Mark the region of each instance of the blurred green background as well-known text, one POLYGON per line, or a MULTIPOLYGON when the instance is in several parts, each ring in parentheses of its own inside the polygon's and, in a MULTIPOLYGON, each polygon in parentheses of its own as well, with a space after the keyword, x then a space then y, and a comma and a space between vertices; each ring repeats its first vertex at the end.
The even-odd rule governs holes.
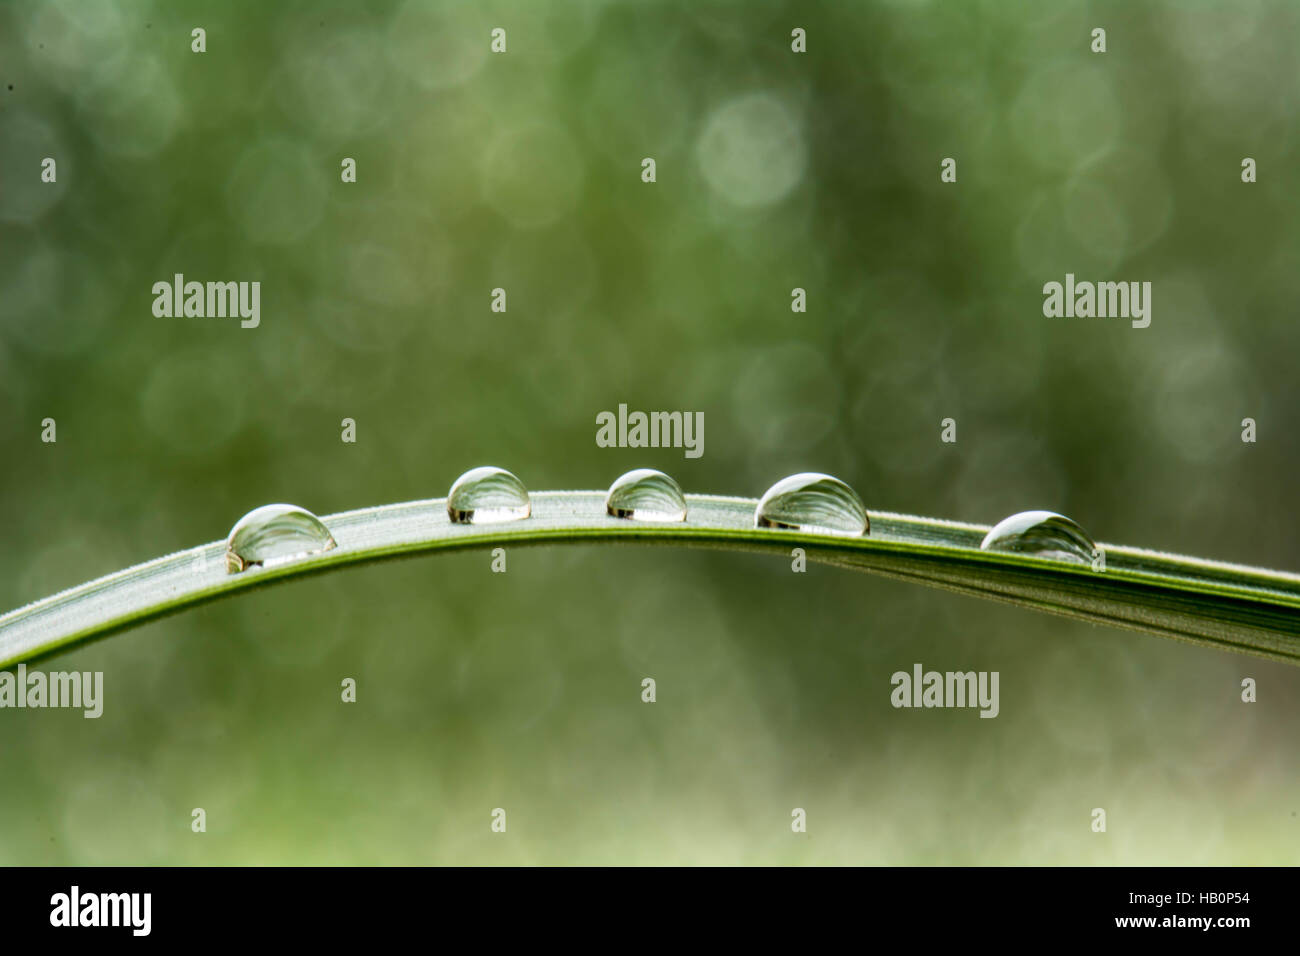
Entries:
MULTIPOLYGON (((0 611, 158 555, 220 538, 247 509, 284 499, 323 513, 442 494, 466 467, 499 463, 536 489, 601 488, 631 466, 661 467, 690 491, 755 495, 787 472, 822 469, 846 479, 872 508, 990 523, 1027 507, 1064 511, 1101 540, 1300 571, 1295 532, 1300 171, 1296 132, 1300 7, 1291 2, 760 2, 585 0, 371 3, 5 1, 0 13, 0 611), (705 412, 705 454, 596 448, 595 414, 618 406, 705 412), (261 327, 243 331, 236 320, 153 317, 151 284, 179 272, 194 280, 261 280, 261 327), (1043 318, 1041 287, 1070 271, 1080 279, 1152 281, 1153 322, 1043 318), (489 54, 491 28, 507 30, 508 53, 489 54), (958 159, 958 183, 940 183, 941 158, 958 159), (38 181, 44 156, 58 159, 57 184, 38 181), (357 159, 358 183, 340 183, 341 158, 357 159), (1258 160, 1258 184, 1239 181, 1244 156, 1258 160), (40 443, 42 418, 57 419, 58 444, 40 443), (492 288, 508 290, 508 313, 489 311, 492 288), (791 313, 791 288, 807 289, 808 313, 791 313), (1108 53, 1088 52, 1096 26, 1108 30, 1108 53), (958 443, 939 442, 944 417, 958 421, 958 443), (1239 441, 1245 416, 1258 420, 1258 443, 1239 441), (807 54, 790 52, 792 28, 807 30, 807 54), (357 444, 340 442, 342 418, 357 420, 357 444), (193 27, 207 29, 207 53, 190 52, 193 27), (641 183, 642 158, 656 159, 658 182, 641 183)), ((569 547, 511 551, 508 574, 490 574, 488 553, 453 554, 353 569, 197 608, 37 666, 105 672, 105 713, 0 710, 0 863, 1294 863, 1300 843, 1300 670, 816 566, 796 576, 787 561, 712 552, 569 547), (912 665, 1001 672, 1001 715, 891 709, 889 676, 912 665), (358 703, 339 702, 342 678, 358 679, 358 703), (1259 681, 1259 703, 1239 702, 1245 676, 1259 681), (790 833, 791 808, 807 810, 808 834, 790 833), (1091 808, 1107 808, 1108 833, 1091 832, 1091 808), (508 832, 490 833, 492 808, 508 810, 508 832), (658 703, 640 702, 644 676, 658 680, 658 703), (191 808, 207 810, 207 833, 190 832, 191 808)))

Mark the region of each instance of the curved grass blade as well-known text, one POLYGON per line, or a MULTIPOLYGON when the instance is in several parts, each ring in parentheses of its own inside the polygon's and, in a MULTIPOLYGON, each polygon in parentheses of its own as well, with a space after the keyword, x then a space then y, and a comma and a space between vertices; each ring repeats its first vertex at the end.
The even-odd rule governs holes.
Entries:
POLYGON ((224 542, 215 542, 150 561, 54 595, 0 617, 0 668, 39 658, 182 609, 257 586, 356 564, 434 551, 513 545, 626 542, 788 554, 793 547, 803 547, 809 560, 923 584, 1075 618, 1300 664, 1300 575, 1105 545, 1105 570, 1027 555, 979 550, 987 526, 872 511, 870 536, 853 537, 754 527, 755 499, 688 495, 688 519, 679 523, 642 523, 608 516, 602 492, 534 492, 531 519, 488 525, 454 524, 448 519, 445 498, 366 508, 323 518, 338 547, 282 565, 227 574, 224 542))

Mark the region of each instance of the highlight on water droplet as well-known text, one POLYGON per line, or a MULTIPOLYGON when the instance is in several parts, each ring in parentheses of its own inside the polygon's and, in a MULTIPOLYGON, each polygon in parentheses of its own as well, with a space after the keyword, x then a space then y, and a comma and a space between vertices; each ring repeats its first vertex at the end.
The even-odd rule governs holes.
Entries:
POLYGON ((336 547, 336 542, 321 520, 305 509, 289 504, 271 504, 257 508, 243 516, 231 529, 227 542, 226 561, 228 573, 241 572, 253 566, 272 566, 310 555, 322 553, 336 547))
POLYGON ((869 518, 862 500, 852 488, 834 476, 818 473, 799 473, 780 480, 769 488, 757 505, 755 513, 755 527, 789 529, 815 533, 857 536, 869 533, 869 518))
POLYGON ((605 500, 606 511, 610 516, 648 522, 679 522, 685 520, 687 513, 685 497, 678 483, 665 473, 652 469, 643 468, 630 471, 619 477, 610 487, 605 500))
POLYGON ((1098 549, 1088 534, 1073 520, 1054 512, 1037 510, 1014 514, 1001 521, 988 532, 981 544, 981 550, 1027 554, 1039 557, 1091 565, 1098 549))
POLYGON ((504 522, 530 517, 531 503, 526 487, 513 473, 494 466, 482 466, 467 471, 454 482, 447 496, 447 510, 449 518, 453 523, 471 524, 504 522))

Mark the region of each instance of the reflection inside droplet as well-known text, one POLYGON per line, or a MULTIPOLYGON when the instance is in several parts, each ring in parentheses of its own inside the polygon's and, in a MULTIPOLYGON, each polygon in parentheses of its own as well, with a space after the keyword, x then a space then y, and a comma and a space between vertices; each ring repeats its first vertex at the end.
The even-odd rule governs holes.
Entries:
POLYGON ((470 524, 502 522, 527 518, 531 513, 531 502, 526 488, 516 476, 504 469, 492 466, 482 466, 467 471, 454 482, 447 497, 447 510, 449 518, 453 523, 470 524))
POLYGON ((819 473, 799 473, 778 481, 762 497, 755 511, 755 527, 791 529, 809 532, 857 536, 869 533, 869 518, 860 497, 844 482, 832 476, 819 473))
POLYGON ((648 522, 678 522, 686 520, 687 508, 685 498, 676 481, 666 474, 657 470, 644 468, 630 471, 619 477, 611 486, 606 497, 606 511, 610 516, 648 522))
POLYGON ((1040 557, 1086 564, 1091 564, 1097 551, 1095 543, 1079 525, 1065 516, 1049 511, 1027 511, 1012 515, 995 525, 987 534, 980 545, 982 550, 1026 554, 1040 557))
POLYGON ((226 554, 227 570, 231 573, 241 572, 253 566, 273 566, 301 557, 325 552, 336 547, 335 540, 323 523, 309 511, 290 504, 272 504, 257 508, 242 517, 232 529, 228 537, 226 554))

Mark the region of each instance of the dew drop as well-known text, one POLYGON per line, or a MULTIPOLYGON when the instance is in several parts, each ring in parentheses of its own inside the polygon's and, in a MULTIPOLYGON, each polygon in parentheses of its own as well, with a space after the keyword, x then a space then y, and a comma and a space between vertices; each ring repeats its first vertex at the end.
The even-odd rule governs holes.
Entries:
POLYGON ((755 512, 755 527, 789 529, 815 533, 857 536, 869 533, 869 519, 863 502, 853 489, 833 476, 817 473, 799 473, 780 480, 768 489, 759 502, 755 512))
POLYGON ((1083 529, 1068 517, 1049 511, 1027 511, 1015 514, 1001 521, 988 532, 981 544, 981 550, 1018 553, 1077 563, 1091 564, 1097 546, 1083 529))
POLYGON ((606 512, 613 517, 652 522, 679 522, 685 520, 688 511, 682 490, 673 478, 660 471, 642 468, 630 471, 619 477, 611 486, 606 497, 606 512))
POLYGON ((271 566, 310 555, 323 553, 336 547, 336 542, 324 524, 311 512, 290 504, 272 504, 257 508, 243 516, 232 529, 227 540, 226 562, 228 573, 237 573, 256 565, 271 566))
POLYGON ((447 513, 453 523, 471 524, 504 522, 526 518, 531 514, 531 504, 527 490, 521 481, 511 472, 492 466, 483 466, 466 471, 453 484, 447 496, 447 513))

